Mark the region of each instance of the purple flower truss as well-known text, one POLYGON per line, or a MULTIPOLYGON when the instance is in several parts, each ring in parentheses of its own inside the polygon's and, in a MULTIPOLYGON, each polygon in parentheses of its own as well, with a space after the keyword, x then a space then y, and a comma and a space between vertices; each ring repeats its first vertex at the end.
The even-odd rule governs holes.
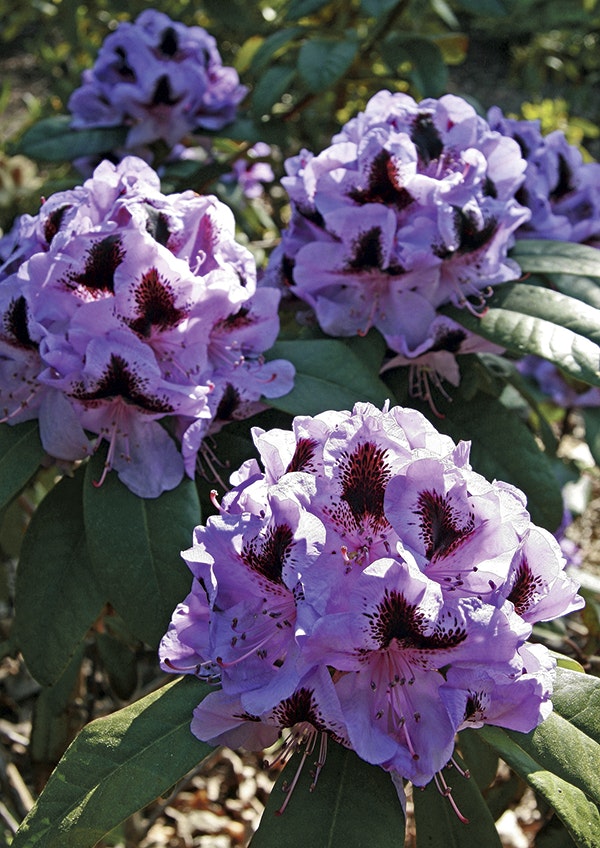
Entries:
POLYGON ((188 192, 164 196, 155 172, 138 158, 128 157, 117 166, 105 161, 83 186, 51 196, 35 218, 22 218, 8 241, 0 277, 0 408, 3 419, 11 423, 38 417, 43 448, 55 459, 74 462, 92 453, 103 439, 109 444, 106 468, 115 468, 123 482, 138 495, 152 498, 180 483, 184 471, 193 477, 203 438, 232 419, 247 417, 262 407, 259 399, 287 393, 293 385, 293 367, 286 361, 265 362, 261 354, 273 344, 278 332, 278 290, 256 287, 255 263, 250 253, 235 241, 234 214, 216 198, 188 192))
POLYGON ((125 125, 130 127, 125 145, 130 150, 161 140, 172 147, 189 133, 203 129, 218 130, 234 120, 237 107, 248 90, 240 84, 235 68, 223 66, 214 38, 199 26, 188 27, 153 9, 146 9, 132 22, 121 23, 104 41, 94 66, 83 73, 83 85, 71 95, 69 108, 73 116, 72 127, 81 128, 125 125))
POLYGON ((516 234, 518 238, 552 239, 596 244, 600 243, 600 164, 593 162, 584 163, 581 153, 576 146, 569 144, 563 132, 557 129, 543 137, 538 120, 519 120, 505 117, 499 107, 494 107, 488 111, 488 120, 493 129, 517 141, 527 165, 524 182, 517 195, 519 201, 531 210, 531 219, 520 228, 516 234))
POLYGON ((164 670, 189 673, 220 684, 196 708, 191 729, 201 740, 259 749, 285 736, 285 751, 303 742, 312 752, 317 737, 335 739, 391 773, 399 786, 403 777, 420 786, 431 781, 451 758, 456 731, 489 723, 528 732, 550 713, 555 661, 544 647, 527 643, 534 622, 555 618, 583 606, 555 538, 531 522, 522 492, 507 484, 487 481, 469 466, 469 446, 439 434, 419 412, 398 407, 381 411, 369 404, 357 404, 352 412, 330 412, 294 419, 292 431, 252 429, 263 468, 251 459, 232 477, 233 488, 222 498, 218 514, 196 529, 193 544, 183 555, 194 576, 191 593, 177 609, 159 650, 164 670))
POLYGON ((306 150, 286 161, 287 176, 281 180, 291 199, 292 217, 267 272, 274 283, 288 285, 293 293, 313 307, 322 330, 336 336, 364 335, 374 325, 402 363, 418 361, 452 381, 459 379, 452 371, 455 354, 486 344, 437 312, 446 303, 481 312, 490 286, 517 278, 521 271, 507 256, 516 229, 527 221, 531 213, 514 198, 522 183, 526 165, 517 143, 495 131, 464 100, 452 95, 416 102, 408 95, 381 91, 369 101, 364 112, 349 121, 326 149, 316 156, 306 150))

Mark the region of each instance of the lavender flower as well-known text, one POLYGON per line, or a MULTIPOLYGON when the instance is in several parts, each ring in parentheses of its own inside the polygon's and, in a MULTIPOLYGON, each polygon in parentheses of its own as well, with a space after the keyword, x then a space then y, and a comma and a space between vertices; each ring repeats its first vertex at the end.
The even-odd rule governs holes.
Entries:
POLYGON ((54 195, 44 204, 38 216, 19 222, 0 286, 0 398, 4 419, 11 423, 33 417, 39 418, 42 443, 51 456, 69 462, 86 457, 105 439, 109 444, 107 463, 136 494, 151 498, 179 484, 185 470, 193 477, 203 437, 235 417, 242 418, 261 408, 260 397, 287 393, 293 382, 293 366, 283 361, 265 363, 261 353, 273 344, 278 332, 278 292, 264 287, 257 291, 253 256, 236 242, 233 213, 215 198, 189 192, 167 196, 160 193, 157 175, 139 159, 128 157, 116 167, 105 161, 81 187, 54 195), (90 443, 85 431, 97 437, 90 443))
POLYGON ((493 129, 517 141, 527 165, 524 182, 517 195, 520 202, 531 210, 531 219, 523 224, 515 234, 519 238, 557 239, 565 241, 595 243, 600 239, 600 163, 584 163, 581 153, 576 146, 569 144, 563 132, 558 129, 542 137, 539 120, 518 120, 505 117, 497 106, 488 111, 488 121, 493 129))
POLYGON ((373 325, 383 334, 389 347, 406 361, 415 361, 432 352, 447 352, 452 358, 472 341, 464 329, 439 325, 438 308, 448 303, 475 311, 483 309, 489 286, 519 277, 519 268, 506 256, 516 231, 531 215, 515 198, 527 166, 515 141, 493 131, 463 99, 450 95, 417 103, 407 95, 381 91, 370 100, 364 112, 348 122, 317 157, 307 150, 286 162, 287 176, 282 180, 292 203, 292 217, 279 248, 274 252, 268 273, 271 282, 289 285, 291 291, 312 307, 324 332, 341 336, 364 335, 373 325))
POLYGON ((188 27, 153 9, 145 9, 134 22, 123 22, 105 39, 93 68, 83 72, 83 85, 73 93, 69 101, 69 108, 73 116, 72 127, 80 128, 124 125, 130 127, 125 145, 129 151, 162 139, 171 148, 189 133, 203 129, 217 130, 234 120, 237 107, 248 89, 241 85, 235 68, 223 66, 214 38, 199 26, 188 27))
POLYGON ((260 747, 273 742, 285 727, 292 730, 286 747, 333 738, 391 773, 397 785, 406 777, 419 786, 430 782, 451 757, 457 730, 488 723, 528 732, 550 713, 554 661, 546 649, 526 643, 534 622, 561 616, 583 605, 554 538, 531 523, 522 492, 507 484, 486 481, 469 466, 469 446, 442 435, 418 412, 399 408, 379 410, 369 404, 357 404, 352 412, 332 412, 295 418, 291 430, 252 431, 262 464, 250 459, 232 478, 233 488, 222 497, 219 514, 195 531, 193 546, 183 554, 194 576, 190 595, 177 609, 159 650, 165 671, 188 672, 221 684, 196 709, 191 729, 199 738, 220 744, 260 747))
POLYGON ((533 381, 549 402, 565 409, 600 406, 600 389, 574 380, 569 380, 565 377, 557 366, 541 357, 531 354, 520 359, 515 364, 519 372, 533 381))

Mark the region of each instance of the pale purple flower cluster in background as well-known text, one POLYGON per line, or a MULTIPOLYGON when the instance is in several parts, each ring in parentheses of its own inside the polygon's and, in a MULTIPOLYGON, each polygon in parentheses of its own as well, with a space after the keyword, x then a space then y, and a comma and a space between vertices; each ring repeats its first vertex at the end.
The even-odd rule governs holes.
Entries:
POLYGON ((246 152, 245 156, 238 159, 233 163, 232 173, 223 176, 223 181, 237 183, 246 197, 250 199, 259 197, 264 191, 264 185, 273 181, 275 177, 271 164, 265 159, 272 155, 271 146, 263 142, 258 142, 246 152))
POLYGON ((292 431, 252 429, 264 470, 251 459, 231 478, 233 488, 222 498, 220 513, 195 530, 193 546, 183 554, 194 577, 190 594, 175 612, 160 648, 161 666, 167 671, 193 674, 222 684, 202 700, 193 715, 192 730, 201 739, 217 744, 259 749, 272 744, 289 727, 292 741, 331 738, 356 751, 365 760, 419 786, 427 784, 452 757, 456 731, 488 723, 523 731, 531 730, 550 713, 555 661, 544 646, 528 643, 534 622, 556 618, 582 606, 554 536, 531 523, 522 492, 507 484, 487 481, 469 465, 469 445, 440 434, 419 412, 398 407, 382 410, 359 402, 352 411, 295 417, 292 431))
POLYGON ((126 157, 117 167, 105 160, 82 186, 54 194, 44 202, 37 216, 22 216, 0 245, 0 416, 11 424, 38 417, 43 448, 55 459, 71 462, 86 457, 105 439, 109 445, 106 467, 115 469, 123 482, 139 496, 154 497, 178 484, 185 472, 194 477, 198 452, 205 436, 233 418, 244 418, 261 408, 260 398, 284 395, 292 388, 294 369, 288 361, 265 362, 261 354, 273 344, 279 331, 279 292, 269 287, 256 288, 256 265, 250 252, 236 242, 233 212, 213 196, 200 196, 192 191, 164 196, 156 173, 139 158, 126 157))
POLYGON ((336 336, 362 335, 375 326, 403 362, 442 351, 452 357, 474 343, 465 330, 437 312, 440 306, 450 304, 481 313, 490 286, 520 277, 519 267, 507 257, 516 230, 530 218, 530 212, 515 199, 527 167, 516 142, 492 130, 467 102, 451 94, 418 103, 406 94, 381 91, 369 101, 364 111, 349 121, 318 156, 306 150, 286 161, 287 176, 281 180, 291 199, 292 217, 281 244, 273 254, 268 273, 271 282, 284 285, 313 308, 322 330, 336 336))
POLYGON ((68 105, 73 117, 72 126, 77 129, 125 125, 130 127, 125 144, 126 149, 134 150, 162 139, 171 148, 188 134, 203 130, 218 130, 234 120, 238 106, 248 89, 240 84, 236 69, 223 65, 214 37, 198 26, 188 27, 153 9, 146 9, 132 22, 121 23, 104 41, 94 66, 83 73, 83 85, 72 94, 68 105))
POLYGON ((550 402, 565 409, 574 408, 595 407, 600 406, 600 388, 573 381, 568 381, 557 366, 541 357, 531 354, 515 362, 516 367, 520 373, 531 380, 550 402))
POLYGON ((527 163, 524 182, 517 194, 519 201, 531 210, 531 219, 520 227, 516 234, 518 238, 550 239, 583 243, 600 243, 600 163, 584 161, 581 153, 577 147, 569 143, 562 130, 556 130, 543 136, 539 120, 519 120, 506 117, 498 106, 489 110, 487 117, 491 127, 506 136, 516 140, 527 163))

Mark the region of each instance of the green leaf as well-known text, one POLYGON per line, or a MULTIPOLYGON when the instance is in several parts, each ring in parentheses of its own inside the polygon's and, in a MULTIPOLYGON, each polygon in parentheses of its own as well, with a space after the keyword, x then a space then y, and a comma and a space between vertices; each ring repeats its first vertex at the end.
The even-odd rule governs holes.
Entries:
POLYGON ((400 4, 400 0, 361 0, 360 7, 362 12, 366 15, 378 18, 391 11, 400 4))
POLYGON ((165 632, 175 607, 189 592, 191 576, 179 553, 190 546, 193 528, 200 522, 200 510, 197 492, 193 482, 186 479, 176 488, 155 499, 142 499, 133 494, 118 478, 115 472, 109 473, 101 487, 96 488, 92 482, 101 478, 104 461, 103 453, 97 452, 87 465, 83 498, 85 524, 89 551, 96 579, 106 598, 117 611, 135 636, 154 646, 165 632))
POLYGON ((600 679, 590 675, 585 675, 566 669, 558 668, 557 671, 552 699, 555 711, 564 718, 595 741, 600 744, 600 679))
POLYGON ((263 70, 269 62, 272 57, 280 50, 305 32, 305 28, 300 26, 293 26, 276 31, 264 39, 252 58, 251 65, 252 70, 256 72, 263 70))
POLYGON ((472 779, 464 777, 454 768, 444 768, 442 772, 443 778, 451 788, 452 798, 461 814, 468 819, 468 823, 461 822, 451 804, 449 797, 443 797, 433 781, 422 789, 415 787, 413 793, 417 842, 417 848, 487 848, 501 848, 500 839, 490 812, 476 782, 472 779))
POLYGON ((508 14, 507 10, 503 3, 499 0, 456 0, 456 5, 461 8, 477 16, 484 16, 503 17, 508 14))
POLYGON ((34 704, 29 750, 30 759, 42 773, 47 775, 54 769, 75 734, 79 731, 82 721, 77 710, 73 710, 73 702, 80 688, 81 674, 81 665, 84 657, 85 645, 80 643, 64 671, 51 685, 43 687, 34 704))
POLYGON ((447 68, 440 49, 435 42, 427 38, 394 34, 383 42, 381 46, 381 54, 386 63, 394 74, 398 73, 402 64, 409 62, 412 69, 408 72, 408 77, 422 97, 438 97, 447 89, 448 75, 447 68))
POLYGON ((319 755, 317 746, 312 757, 307 759, 283 815, 276 815, 288 796, 285 787, 290 785, 299 766, 300 755, 294 756, 281 775, 272 791, 258 829, 251 842, 251 848, 342 848, 364 848, 368 846, 403 846, 405 827, 403 811, 389 774, 378 767, 366 763, 353 752, 333 742, 329 742, 326 759, 313 792, 310 788, 314 778, 315 763, 319 755))
POLYGON ((30 672, 43 685, 51 684, 60 677, 79 648, 103 607, 104 599, 96 583, 87 551, 82 506, 83 469, 72 478, 64 478, 48 493, 35 512, 24 538, 16 581, 16 616, 15 625, 16 637, 30 672))
POLYGON ((521 283, 508 283, 499 287, 489 301, 487 311, 478 318, 467 310, 447 306, 443 311, 455 320, 475 333, 519 355, 536 354, 552 362, 576 379, 600 387, 600 348, 597 343, 600 339, 600 311, 569 297, 539 286, 531 286, 521 283))
POLYGON ((45 454, 39 438, 38 420, 34 420, 11 426, 7 424, 0 424, 0 509, 7 505, 21 490, 36 472, 45 454))
MULTIPOLYGON (((582 790, 565 779, 549 771, 541 764, 539 754, 534 750, 534 757, 527 749, 529 742, 528 735, 522 734, 525 738, 521 744, 515 740, 516 733, 509 735, 504 729, 492 726, 485 726, 476 732, 499 753, 506 763, 530 785, 555 811, 579 848, 597 848, 597 838, 600 831, 600 813, 597 807, 582 790)), ((596 764, 600 752, 596 751, 596 764)), ((597 766, 595 772, 597 778, 597 766)))
POLYGON ((329 4, 332 0, 290 0, 287 8, 285 17, 289 20, 296 20, 310 15, 318 11, 325 6, 329 4))
POLYGON ((18 152, 33 159, 48 161, 70 161, 78 157, 103 153, 123 146, 128 132, 128 127, 103 127, 91 129, 77 130, 71 128, 72 116, 54 116, 39 121, 22 135, 17 149, 18 152))
POLYGON ((98 719, 87 725, 67 750, 30 813, 22 824, 12 843, 13 848, 91 848, 114 827, 166 791, 210 752, 211 747, 191 735, 190 725, 193 709, 211 689, 192 678, 176 680, 129 706, 105 718, 98 719))
POLYGON ((597 248, 570 242, 544 240, 522 239, 517 241, 510 254, 512 258, 516 260, 524 273, 539 273, 551 275, 562 274, 576 275, 584 277, 600 277, 600 259, 597 248))
POLYGON ((458 745, 463 758, 471 775, 471 779, 475 781, 481 790, 488 788, 496 777, 499 759, 496 753, 477 736, 473 733, 471 728, 467 728, 458 735, 458 745))
POLYGON ((600 407, 589 407, 582 410, 585 427, 585 440, 589 448, 593 458, 597 465, 600 465, 600 407))
POLYGON ((321 93, 335 84, 349 69, 358 53, 359 44, 356 36, 352 35, 344 40, 340 40, 332 38, 316 37, 306 41, 301 46, 298 57, 298 72, 311 93, 321 93))
POLYGON ((260 116, 269 114, 274 104, 278 102, 282 96, 290 87, 296 75, 296 68, 280 63, 268 68, 259 80, 252 93, 252 111, 255 116, 260 116))
POLYGON ((292 362, 296 369, 294 388, 287 396, 267 400, 270 405, 293 415, 301 414, 314 415, 329 409, 336 410, 351 409, 356 401, 369 401, 380 408, 391 394, 373 368, 344 341, 336 339, 284 341, 277 342, 268 352, 268 359, 283 358, 292 362))

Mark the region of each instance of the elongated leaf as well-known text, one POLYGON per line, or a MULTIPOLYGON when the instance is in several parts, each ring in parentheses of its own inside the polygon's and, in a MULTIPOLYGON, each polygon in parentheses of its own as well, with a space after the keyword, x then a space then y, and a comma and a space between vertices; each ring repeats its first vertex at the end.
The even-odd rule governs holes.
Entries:
POLYGON ((127 127, 104 127, 74 131, 70 126, 72 120, 71 116, 55 116, 38 122, 23 135, 18 146, 18 152, 34 159, 46 161, 69 161, 79 157, 103 153, 123 146, 128 131, 127 127))
POLYGON ((524 283, 511 283, 499 287, 490 301, 490 305, 495 309, 504 309, 542 319, 568 329, 597 343, 600 343, 600 310, 573 298, 545 287, 531 285, 524 283))
POLYGON ((63 478, 46 496, 34 514, 23 541, 16 583, 16 637, 31 674, 44 686, 55 682, 63 673, 101 611, 104 599, 96 583, 87 551, 82 503, 83 472, 79 472, 74 478, 63 478))
POLYGON ((93 848, 97 841, 122 821, 166 791, 210 752, 211 747, 193 737, 189 728, 193 709, 209 691, 209 687, 193 679, 188 678, 175 680, 137 702, 105 718, 95 720, 82 731, 66 752, 32 810, 21 826, 11 845, 16 848, 93 848))
POLYGON ((119 480, 115 472, 110 472, 100 489, 93 486, 93 481, 100 478, 104 461, 102 454, 96 454, 87 465, 83 498, 85 523, 89 552, 97 582, 105 596, 121 616, 135 636, 155 646, 166 630, 175 606, 188 594, 191 580, 189 572, 179 553, 191 545, 193 528, 200 522, 200 511, 197 491, 192 481, 186 479, 177 488, 154 499, 142 499, 130 492, 119 480))
POLYGON ((461 821, 454 810, 448 797, 443 796, 433 782, 423 789, 415 787, 413 791, 417 840, 417 848, 487 848, 501 848, 501 842, 491 814, 475 780, 461 776, 456 769, 445 768, 442 773, 444 779, 451 789, 452 799, 462 816, 468 819, 468 823, 461 821))
POLYGON ((526 748, 515 740, 515 734, 510 734, 498 727, 486 726, 476 731, 487 743, 496 750, 509 766, 527 782, 555 811, 579 848, 597 848, 597 841, 600 830, 600 812, 595 804, 586 796, 585 792, 565 779, 547 770, 539 761, 537 756, 532 756, 526 748))
POLYGON ((254 71, 260 71, 266 66, 271 58, 280 50, 304 32, 304 27, 294 26, 279 30, 267 37, 256 51, 251 62, 251 66, 254 71))
POLYGON ((298 58, 298 71, 310 91, 314 93, 321 93, 335 84, 346 72, 353 62, 358 52, 358 40, 353 36, 342 40, 330 38, 316 37, 306 41, 302 45, 298 58))
POLYGON ((261 77, 252 94, 252 113, 258 117, 268 114, 273 106, 290 87, 296 75, 296 69, 282 63, 268 68, 261 77))
POLYGON ((520 239, 513 248, 510 255, 517 261, 523 272, 548 274, 552 276, 556 274, 567 274, 588 277, 600 277, 600 257, 597 249, 589 246, 568 242, 526 239, 520 239))
POLYGON ((471 775, 471 779, 475 781, 482 791, 490 786, 496 776, 499 759, 496 753, 468 728, 459 733, 458 742, 461 753, 471 775))
POLYGON ((400 0, 361 0, 360 6, 362 13, 375 17, 380 17, 393 9, 400 4, 400 0))
POLYGON ((456 0, 458 6, 476 15, 487 15, 497 17, 502 17, 507 15, 507 10, 504 4, 499 0, 456 0))
POLYGON ((557 670, 552 699, 555 711, 581 731, 600 744, 600 679, 590 675, 584 675, 567 669, 559 668, 557 670))
POLYGON ((268 352, 268 358, 282 358, 290 360, 296 368, 295 387, 287 396, 268 400, 269 405, 294 415, 301 414, 313 415, 328 409, 336 410, 349 409, 358 401, 370 401, 380 408, 391 394, 375 371, 343 341, 334 339, 277 342, 268 352))
POLYGON ((580 789, 596 804, 600 804, 600 783, 598 779, 598 764, 600 760, 600 746, 566 719, 554 712, 537 728, 529 734, 522 734, 506 730, 508 736, 525 751, 549 771, 559 776, 580 789))
POLYGON ((378 767, 366 763, 354 753, 330 741, 324 766, 312 793, 310 788, 313 781, 318 748, 306 762, 288 805, 282 815, 276 815, 286 799, 285 786, 290 786, 300 761, 299 755, 294 756, 281 775, 273 789, 259 827, 251 842, 251 848, 348 848, 363 848, 367 846, 385 846, 403 848, 405 825, 401 803, 389 775, 378 767))
POLYGON ((585 424, 585 440, 588 446, 596 464, 600 465, 600 408, 596 407, 592 407, 583 409, 583 416, 585 424))
POLYGON ((297 20, 301 18, 312 14, 328 4, 332 0, 290 0, 286 13, 286 18, 289 20, 297 20))
MULTIPOLYGON (((591 306, 600 309, 600 277, 595 278, 582 276, 574 274, 560 274, 554 273, 551 275, 545 275, 540 279, 545 280, 549 280, 553 288, 562 293, 591 306)), ((536 279, 537 275, 533 275, 531 279, 536 279)))
POLYGON ((434 41, 427 38, 394 34, 393 36, 385 40, 381 46, 381 53, 386 63, 394 74, 398 72, 401 65, 408 62, 411 68, 407 75, 422 97, 437 97, 446 89, 448 76, 447 69, 441 51, 434 41))
POLYGON ((475 333, 519 355, 536 354, 552 362, 574 378, 593 385, 600 386, 600 346, 584 333, 590 333, 597 339, 596 310, 575 300, 539 287, 528 287, 535 292, 535 297, 530 299, 517 294, 512 302, 518 309, 506 308, 514 292, 522 284, 518 283, 500 287, 490 300, 488 311, 478 318, 463 309, 447 306, 443 311, 455 320, 475 333), (577 310, 577 303, 582 310, 582 318, 579 324, 574 316, 577 310), (550 296, 548 305, 545 301, 546 296, 550 296), (561 298, 560 306, 555 297, 561 298))
POLYGON ((37 421, 29 421, 16 425, 0 424, 0 509, 9 503, 27 483, 38 469, 45 453, 40 441, 37 421))

